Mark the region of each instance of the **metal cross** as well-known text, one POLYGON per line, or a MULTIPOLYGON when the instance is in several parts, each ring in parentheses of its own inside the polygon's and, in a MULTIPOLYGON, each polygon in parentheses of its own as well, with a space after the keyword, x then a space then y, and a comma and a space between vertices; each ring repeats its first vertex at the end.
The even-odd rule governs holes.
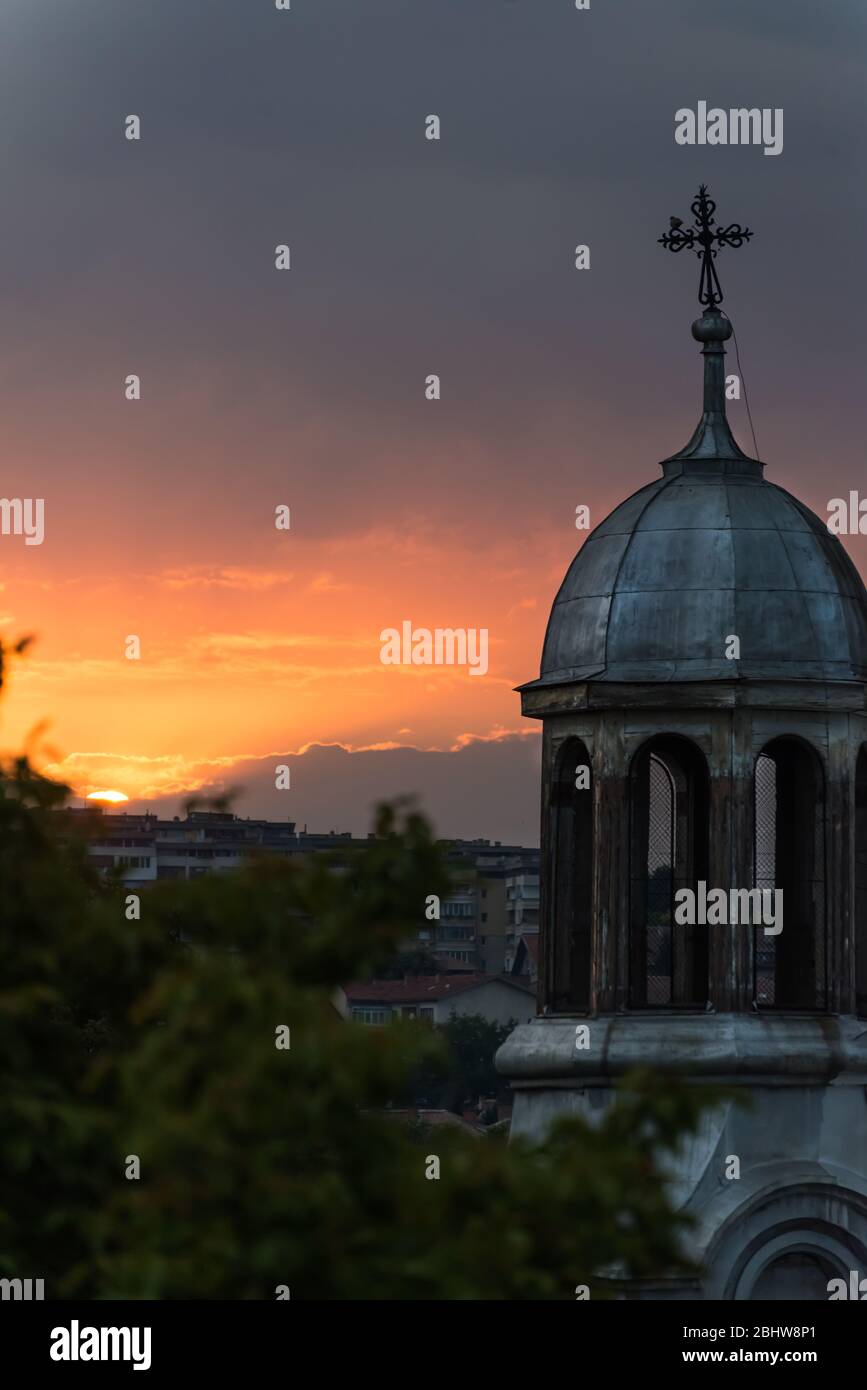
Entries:
POLYGON ((681 219, 670 217, 670 231, 657 240, 670 251, 678 252, 684 249, 694 250, 702 262, 698 302, 711 310, 722 301, 723 295, 714 263, 719 248, 725 246, 738 248, 754 234, 749 229, 733 223, 724 228, 712 227, 716 203, 707 196, 706 186, 701 184, 698 195, 691 206, 696 226, 684 229, 681 219))

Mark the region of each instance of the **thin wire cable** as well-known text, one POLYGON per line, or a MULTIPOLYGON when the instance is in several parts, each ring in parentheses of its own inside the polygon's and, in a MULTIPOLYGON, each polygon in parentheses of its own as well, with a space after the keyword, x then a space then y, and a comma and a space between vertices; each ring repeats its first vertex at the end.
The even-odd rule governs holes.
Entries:
POLYGON ((721 310, 731 326, 736 352, 736 357, 740 378, 743 384, 744 398, 755 451, 755 457, 758 461, 760 457, 748 396, 746 381, 741 364, 737 336, 734 325, 726 312, 721 310))

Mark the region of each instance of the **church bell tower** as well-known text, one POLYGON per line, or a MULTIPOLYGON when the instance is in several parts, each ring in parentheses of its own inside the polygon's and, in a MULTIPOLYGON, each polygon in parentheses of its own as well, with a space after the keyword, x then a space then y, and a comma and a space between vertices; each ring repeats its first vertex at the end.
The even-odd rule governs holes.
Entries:
POLYGON ((678 1199, 697 1220, 690 1254, 703 1272, 693 1281, 660 1279, 634 1291, 638 1297, 699 1299, 826 1299, 828 1280, 867 1273, 867 590, 841 543, 802 502, 764 476, 764 464, 740 450, 726 419, 724 362, 732 324, 722 311, 716 253, 750 240, 749 229, 714 224, 715 206, 703 186, 692 205, 692 226, 673 218, 662 246, 699 255, 701 316, 691 326, 705 365, 702 417, 687 445, 661 463, 661 474, 621 504, 588 536, 565 576, 549 617, 539 678, 521 687, 522 712, 543 725, 539 1012, 501 1047, 496 1062, 514 1090, 513 1133, 539 1137, 558 1115, 599 1111, 622 1076, 640 1064, 700 1082, 747 1089, 753 1105, 724 1104, 708 1114, 673 1176, 678 1199), (589 1027, 589 1047, 576 1050, 576 1023, 589 1027), (738 1156, 740 1177, 726 1178, 728 1157, 738 1156))

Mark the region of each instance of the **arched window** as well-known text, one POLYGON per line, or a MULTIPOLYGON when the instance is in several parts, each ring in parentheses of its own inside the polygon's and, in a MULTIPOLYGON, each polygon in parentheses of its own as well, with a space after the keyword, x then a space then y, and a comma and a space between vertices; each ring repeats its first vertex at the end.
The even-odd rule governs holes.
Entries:
POLYGON ((580 739, 569 739, 561 751, 557 763, 553 791, 554 835, 552 939, 550 948, 553 954, 553 994, 551 1002, 554 1011, 586 1010, 590 1003, 593 843, 593 792, 588 750, 580 739))
POLYGON ((707 878, 709 793, 707 767, 701 752, 685 738, 665 736, 647 743, 635 757, 630 778, 631 829, 630 862, 630 1000, 632 1007, 704 1006, 708 995, 707 926, 675 924, 675 894, 684 887, 696 891, 697 882, 707 878))
POLYGON ((859 1017, 867 1017, 867 747, 861 747, 856 766, 855 805, 855 961, 856 983, 856 1008, 859 1017))
POLYGON ((818 757, 808 746, 793 738, 779 738, 768 744, 757 759, 754 778, 755 888, 762 890, 781 890, 782 930, 778 919, 769 932, 766 924, 754 927, 754 998, 758 1007, 817 1010, 826 1007, 824 820, 824 781, 818 757))

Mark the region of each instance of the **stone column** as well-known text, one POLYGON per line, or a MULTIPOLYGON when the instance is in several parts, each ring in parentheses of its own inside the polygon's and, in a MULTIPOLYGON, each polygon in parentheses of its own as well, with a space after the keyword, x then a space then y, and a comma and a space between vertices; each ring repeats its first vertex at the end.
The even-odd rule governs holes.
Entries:
MULTIPOLYGON (((727 882, 720 885, 729 888, 750 888, 754 885, 755 863, 755 824, 754 791, 755 747, 752 711, 735 706, 731 716, 731 740, 729 872, 727 882)), ((742 925, 730 926, 727 930, 728 951, 727 968, 722 997, 727 1002, 719 1004, 735 1012, 747 1012, 751 1010, 754 995, 754 928, 742 925)))
POLYGON ((629 831, 627 771, 622 712, 609 711, 602 716, 598 725, 594 762, 595 804, 594 844, 595 848, 593 956, 593 1006, 595 1012, 608 1013, 627 1008, 629 931, 628 913, 629 831))
MULTIPOLYGON (((733 773, 734 722, 736 712, 724 710, 714 718, 711 728, 711 751, 709 761, 710 786, 708 879, 710 887, 730 888, 735 871, 736 809, 733 773)), ((737 958, 736 944, 729 927, 709 926, 709 974, 708 997, 717 1012, 730 1012, 738 1009, 737 958)))

